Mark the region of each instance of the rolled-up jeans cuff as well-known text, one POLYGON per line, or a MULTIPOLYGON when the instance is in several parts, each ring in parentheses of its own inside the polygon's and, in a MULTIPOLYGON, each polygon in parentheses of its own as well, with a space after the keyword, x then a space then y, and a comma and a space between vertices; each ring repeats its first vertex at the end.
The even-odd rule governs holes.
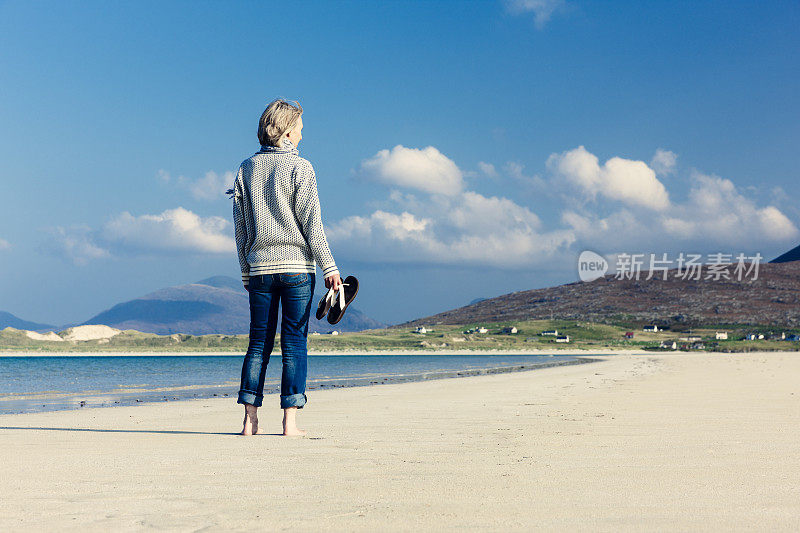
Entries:
POLYGON ((263 395, 255 393, 250 391, 244 390, 240 390, 238 396, 237 403, 244 404, 249 404, 259 408, 262 405, 263 395))
POLYGON ((298 394, 290 395, 280 397, 281 403, 281 408, 283 409, 292 407, 303 408, 307 401, 307 396, 303 393, 298 394))

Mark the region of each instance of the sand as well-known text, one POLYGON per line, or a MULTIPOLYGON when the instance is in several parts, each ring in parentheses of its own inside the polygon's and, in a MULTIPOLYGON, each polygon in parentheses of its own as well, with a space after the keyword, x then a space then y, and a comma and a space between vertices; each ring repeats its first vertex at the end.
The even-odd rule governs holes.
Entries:
MULTIPOLYGON (((310 531, 511 530, 652 531, 798 531, 800 520, 800 353, 704 354, 659 354, 593 357, 598 362, 508 374, 313 392, 298 419, 311 430, 308 438, 242 437, 229 434, 240 428, 240 406, 228 399, 0 416, 0 530, 119 531, 157 528, 173 531, 310 531)), ((273 433, 280 428, 276 397, 269 396, 260 418, 273 433)))
POLYGON ((46 341, 61 342, 65 342, 65 339, 61 337, 56 333, 50 330, 47 334, 43 334, 36 332, 27 330, 23 330, 28 338, 35 340, 46 341))

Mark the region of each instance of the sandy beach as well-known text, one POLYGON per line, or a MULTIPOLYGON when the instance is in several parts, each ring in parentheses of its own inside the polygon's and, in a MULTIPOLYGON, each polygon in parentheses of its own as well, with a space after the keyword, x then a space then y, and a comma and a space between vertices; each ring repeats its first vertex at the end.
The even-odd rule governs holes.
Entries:
MULTIPOLYGON (((0 416, 0 453, 2 457, 0 530, 89 531, 163 529, 172 531, 287 530, 292 531, 527 530, 642 531, 742 530, 797 531, 800 525, 800 357, 795 353, 710 354, 656 353, 644 355, 593 356, 596 362, 517 373, 313 392, 298 419, 309 431, 307 439, 272 436, 240 437, 241 408, 230 399, 198 400, 137 406, 0 416)), ((281 427, 276 397, 267 397, 259 419, 272 434, 281 427)))

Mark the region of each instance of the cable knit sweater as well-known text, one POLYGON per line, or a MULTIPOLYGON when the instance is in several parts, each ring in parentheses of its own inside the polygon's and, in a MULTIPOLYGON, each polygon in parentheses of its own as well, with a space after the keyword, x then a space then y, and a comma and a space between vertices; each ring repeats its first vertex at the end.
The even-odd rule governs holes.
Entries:
POLYGON ((314 170, 310 162, 299 156, 299 152, 288 139, 284 139, 282 147, 262 146, 261 150, 242 162, 231 190, 236 241, 243 282, 247 285, 250 276, 283 272, 315 272, 315 262, 321 267, 324 277, 339 273, 328 245, 321 220, 321 211, 314 170))

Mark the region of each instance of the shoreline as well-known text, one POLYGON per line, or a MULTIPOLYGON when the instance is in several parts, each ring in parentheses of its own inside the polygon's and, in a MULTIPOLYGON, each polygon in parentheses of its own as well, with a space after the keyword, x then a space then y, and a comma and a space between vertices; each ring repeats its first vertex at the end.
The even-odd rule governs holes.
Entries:
MULTIPOLYGON (((339 350, 309 351, 307 356, 373 356, 418 355, 422 356, 433 355, 535 355, 542 356, 546 355, 563 356, 602 355, 652 355, 659 352, 651 352, 643 350, 597 348, 599 349, 566 349, 544 350, 539 349, 525 350, 501 350, 497 349, 483 350, 339 350)), ((155 357, 162 356, 244 356, 246 351, 111 351, 107 352, 75 351, 28 352, 24 351, 0 351, 0 359, 7 357, 90 357, 151 356, 155 357)), ((279 355, 281 350, 274 350, 271 355, 279 355)), ((671 353, 692 353, 676 351, 671 353)))
MULTIPOLYGON (((0 398, 0 415, 27 414, 73 410, 117 408, 129 406, 166 402, 180 402, 218 398, 232 398, 237 396, 238 384, 223 383, 216 385, 180 386, 152 389, 66 392, 58 393, 20 393, 15 396, 0 398), (17 403, 23 406, 40 405, 42 401, 49 402, 40 408, 29 408, 21 410, 7 410, 5 405, 17 403)), ((380 375, 312 379, 308 381, 306 389, 314 392, 339 388, 370 387, 380 385, 400 384, 439 380, 540 370, 544 368, 592 363, 595 359, 583 357, 576 357, 566 360, 548 361, 523 364, 453 370, 440 370, 380 375)), ((278 394, 280 390, 279 382, 269 382, 264 389, 264 396, 278 394)))

